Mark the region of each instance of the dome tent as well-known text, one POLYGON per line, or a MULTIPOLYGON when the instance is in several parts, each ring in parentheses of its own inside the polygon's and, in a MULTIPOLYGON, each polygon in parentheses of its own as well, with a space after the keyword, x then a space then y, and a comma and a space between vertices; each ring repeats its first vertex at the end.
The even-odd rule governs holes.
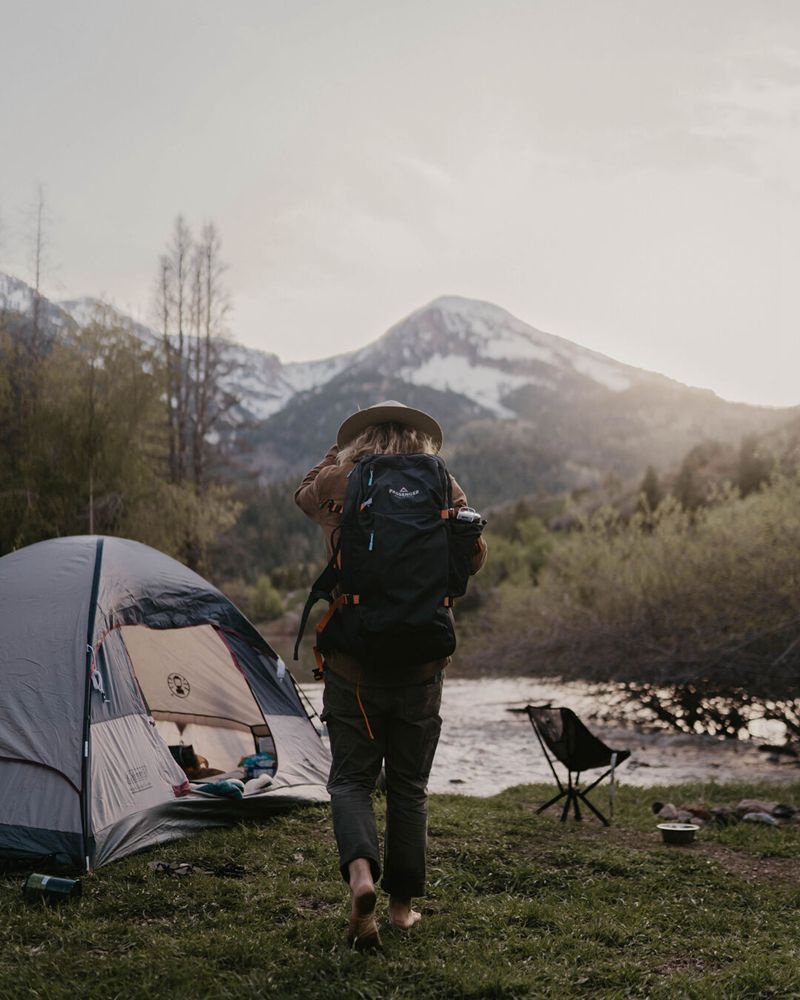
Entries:
POLYGON ((46 858, 87 871, 155 843, 182 837, 206 827, 232 824, 243 818, 263 816, 294 803, 327 801, 328 753, 303 706, 296 685, 280 659, 252 625, 220 591, 175 560, 141 543, 112 537, 81 536, 44 541, 0 557, 0 857, 46 858), (239 800, 204 793, 190 785, 168 746, 177 742, 189 743, 226 777, 242 775, 236 769, 241 756, 274 746, 277 768, 270 784, 239 800))

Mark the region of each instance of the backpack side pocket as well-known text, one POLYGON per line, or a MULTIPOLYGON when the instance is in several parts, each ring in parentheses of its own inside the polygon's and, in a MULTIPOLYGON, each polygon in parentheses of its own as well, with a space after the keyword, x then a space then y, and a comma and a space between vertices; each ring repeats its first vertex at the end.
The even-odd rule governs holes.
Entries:
POLYGON ((482 533, 485 521, 465 522, 452 518, 449 522, 450 535, 448 581, 448 595, 455 598, 463 596, 466 591, 477 543, 482 533))

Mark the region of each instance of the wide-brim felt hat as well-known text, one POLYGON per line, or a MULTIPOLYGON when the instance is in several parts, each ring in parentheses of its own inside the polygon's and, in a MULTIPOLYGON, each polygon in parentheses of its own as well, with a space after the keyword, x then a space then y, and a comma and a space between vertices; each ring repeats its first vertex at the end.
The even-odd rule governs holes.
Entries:
POLYGON ((427 413, 394 400, 388 400, 370 406, 353 414, 342 423, 337 433, 337 444, 340 449, 345 447, 367 428, 381 423, 394 422, 410 427, 430 436, 437 448, 441 447, 443 439, 443 432, 437 421, 427 413))

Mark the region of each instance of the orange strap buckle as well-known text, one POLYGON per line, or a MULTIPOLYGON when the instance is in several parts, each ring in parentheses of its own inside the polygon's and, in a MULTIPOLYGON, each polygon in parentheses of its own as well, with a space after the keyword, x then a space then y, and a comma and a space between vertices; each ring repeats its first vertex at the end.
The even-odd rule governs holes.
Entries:
POLYGON ((360 595, 344 594, 339 594, 329 605, 328 609, 315 627, 316 632, 319 634, 326 628, 336 610, 340 607, 347 604, 358 605, 360 602, 360 595))

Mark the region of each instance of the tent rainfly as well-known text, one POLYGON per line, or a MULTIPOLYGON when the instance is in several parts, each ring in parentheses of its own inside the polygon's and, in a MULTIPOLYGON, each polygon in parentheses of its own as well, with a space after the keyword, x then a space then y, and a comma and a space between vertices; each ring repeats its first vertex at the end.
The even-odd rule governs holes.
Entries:
POLYGON ((48 540, 0 557, 0 857, 52 861, 86 872, 150 845, 185 836, 209 826, 225 826, 297 803, 325 802, 329 755, 301 702, 295 683, 280 658, 222 592, 172 558, 138 542, 111 537, 83 536, 48 540), (241 777, 240 758, 269 749, 278 764, 270 783, 237 800, 203 792, 190 784, 169 746, 191 745, 222 778, 241 777))

